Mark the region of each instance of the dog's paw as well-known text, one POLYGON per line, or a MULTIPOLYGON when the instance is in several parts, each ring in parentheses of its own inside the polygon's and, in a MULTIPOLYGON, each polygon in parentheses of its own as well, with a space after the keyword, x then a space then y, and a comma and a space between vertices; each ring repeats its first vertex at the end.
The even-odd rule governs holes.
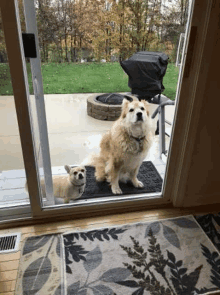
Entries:
POLYGON ((118 194, 122 194, 122 191, 119 186, 112 186, 111 189, 112 189, 112 193, 117 195, 118 194))
POLYGON ((144 186, 144 185, 141 181, 137 180, 136 179, 133 183, 133 185, 137 188, 143 188, 144 186))

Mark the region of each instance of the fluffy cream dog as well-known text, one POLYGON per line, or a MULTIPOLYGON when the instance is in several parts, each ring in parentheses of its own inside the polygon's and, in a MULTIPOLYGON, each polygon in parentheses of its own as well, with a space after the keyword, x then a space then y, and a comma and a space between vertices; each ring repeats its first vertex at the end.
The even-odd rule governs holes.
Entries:
MULTIPOLYGON (((64 167, 68 174, 66 175, 56 175, 52 176, 54 197, 57 198, 64 198, 64 203, 69 203, 70 200, 74 200, 79 199, 82 195, 84 191, 86 183, 86 170, 84 166, 74 167, 70 167, 69 165, 65 165, 64 167)), ((44 197, 46 197, 45 190, 45 184, 44 179, 41 179, 41 185, 43 196, 44 197)), ((27 182, 25 186, 25 187, 27 191, 27 182)))
POLYGON ((100 154, 97 156, 93 156, 92 164, 96 170, 95 174, 97 182, 106 180, 110 183, 113 194, 123 194, 119 186, 119 181, 127 182, 129 179, 135 187, 143 187, 143 183, 137 179, 137 174, 142 163, 146 156, 152 142, 151 124, 149 113, 149 104, 145 101, 139 101, 136 97, 132 97, 133 101, 129 101, 127 98, 123 99, 121 116, 119 118, 113 125, 110 131, 103 135, 100 144, 100 154))

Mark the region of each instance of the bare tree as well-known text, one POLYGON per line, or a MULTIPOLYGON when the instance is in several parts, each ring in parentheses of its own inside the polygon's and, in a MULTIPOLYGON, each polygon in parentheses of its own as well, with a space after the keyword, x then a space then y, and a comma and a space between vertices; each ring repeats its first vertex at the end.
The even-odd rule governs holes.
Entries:
POLYGON ((56 37, 57 29, 56 19, 53 7, 52 8, 51 0, 38 0, 36 9, 37 11, 37 21, 39 40, 40 48, 42 52, 42 61, 44 61, 48 62, 49 45, 56 42, 56 37))
POLYGON ((171 5, 169 5, 169 2, 165 1, 163 2, 162 9, 161 31, 161 39, 164 44, 168 43, 172 44, 173 50, 171 56, 172 60, 176 58, 176 53, 179 41, 180 35, 180 34, 185 32, 188 18, 189 10, 189 0, 173 0, 171 5))

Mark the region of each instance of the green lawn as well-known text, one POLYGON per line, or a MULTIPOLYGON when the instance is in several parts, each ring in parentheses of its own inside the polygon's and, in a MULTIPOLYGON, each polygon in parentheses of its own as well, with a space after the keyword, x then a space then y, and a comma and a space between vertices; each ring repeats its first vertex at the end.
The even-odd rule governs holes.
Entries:
MULTIPOLYGON (((84 63, 80 64, 72 63, 63 63, 59 64, 53 63, 48 63, 42 64, 42 71, 44 90, 44 94, 60 94, 83 93, 97 93, 124 92, 130 91, 130 88, 127 86, 128 82, 128 77, 124 72, 119 63, 84 63)), ((165 91, 162 93, 171 99, 175 98, 178 76, 178 68, 176 68, 174 64, 168 64, 167 72, 163 80, 165 91)), ((13 95, 13 92, 10 77, 9 69, 7 64, 0 64, 0 95, 13 95)), ((33 89, 31 81, 31 77, 30 64, 27 64, 28 77, 30 89, 30 93, 33 94, 33 89)))

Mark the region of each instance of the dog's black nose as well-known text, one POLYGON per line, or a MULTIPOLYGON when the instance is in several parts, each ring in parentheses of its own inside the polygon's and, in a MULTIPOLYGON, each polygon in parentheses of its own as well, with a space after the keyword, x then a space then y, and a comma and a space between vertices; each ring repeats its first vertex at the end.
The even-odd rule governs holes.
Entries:
POLYGON ((79 179, 83 179, 84 177, 82 176, 84 175, 80 173, 79 175, 79 179))
POLYGON ((143 113, 139 112, 137 114, 137 120, 142 120, 142 114, 143 113))

